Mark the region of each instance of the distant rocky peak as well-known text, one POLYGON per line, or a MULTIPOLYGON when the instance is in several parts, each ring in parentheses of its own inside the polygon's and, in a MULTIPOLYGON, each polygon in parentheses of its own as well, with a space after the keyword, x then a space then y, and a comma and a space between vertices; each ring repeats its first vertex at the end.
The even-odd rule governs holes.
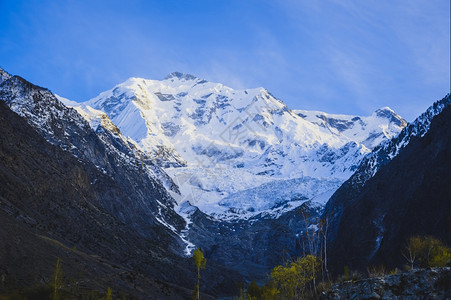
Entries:
MULTIPOLYGON (((47 89, 33 84, 19 76, 15 75, 2 82, 3 89, 0 92, 0 98, 4 101, 14 110, 13 106, 17 106, 17 110, 22 111, 27 115, 32 108, 36 109, 45 110, 45 107, 54 107, 54 110, 59 112, 66 107, 47 89)), ((53 111, 46 114, 48 116, 53 113, 53 111)))
POLYGON ((392 160, 396 156, 408 145, 413 137, 423 137, 429 130, 432 119, 437 115, 438 115, 447 107, 451 104, 450 94, 447 94, 443 99, 437 101, 422 114, 411 123, 404 127, 399 134, 391 139, 387 139, 374 148, 372 153, 365 157, 360 166, 358 171, 353 176, 350 180, 358 180, 362 186, 371 178, 375 175, 378 170, 392 160))
POLYGON ((176 79, 190 81, 194 81, 199 80, 199 78, 193 75, 179 72, 173 72, 169 74, 163 79, 165 80, 176 79))
POLYGON ((448 94, 443 98, 435 102, 422 114, 406 127, 394 141, 387 142, 380 145, 380 148, 386 148, 392 145, 390 142, 395 142, 395 148, 401 148, 408 143, 411 136, 417 136, 421 137, 425 135, 429 129, 430 124, 433 118, 437 115, 441 113, 443 109, 451 105, 451 101, 450 94, 448 94))
POLYGON ((394 110, 393 111, 390 107, 386 106, 376 110, 376 113, 395 113, 394 110))
POLYGON ((261 87, 250 90, 253 91, 257 94, 256 95, 253 99, 254 102, 258 102, 263 105, 270 111, 281 111, 279 110, 286 111, 291 111, 286 105, 283 101, 277 98, 266 89, 262 87, 261 87))
POLYGON ((384 107, 375 111, 376 116, 387 119, 391 122, 400 127, 403 128, 407 126, 407 121, 393 111, 391 108, 387 107, 384 107))
POLYGON ((0 67, 0 84, 5 81, 11 78, 12 76, 0 67))

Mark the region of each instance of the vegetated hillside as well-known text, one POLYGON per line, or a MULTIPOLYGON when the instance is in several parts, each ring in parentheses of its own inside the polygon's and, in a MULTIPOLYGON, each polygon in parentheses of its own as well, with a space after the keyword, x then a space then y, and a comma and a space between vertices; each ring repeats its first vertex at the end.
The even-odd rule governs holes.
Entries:
MULTIPOLYGON (((195 281, 194 267, 191 261, 175 255, 168 251, 168 235, 164 228, 160 231, 155 231, 152 239, 144 237, 129 226, 119 221, 104 210, 99 203, 99 198, 120 196, 123 192, 113 179, 88 163, 81 162, 69 153, 48 143, 23 119, 9 109, 4 102, 0 102, 0 273, 5 275, 5 286, 27 287, 49 282, 53 272, 57 257, 61 257, 63 269, 67 282, 71 279, 76 279, 80 288, 94 289, 105 292, 108 286, 115 291, 120 291, 142 298, 150 296, 167 298, 182 299, 189 297, 195 281)), ((206 278, 213 278, 209 290, 217 293, 234 287, 233 283, 221 282, 221 276, 212 276, 216 266, 211 266, 210 272, 206 272, 206 278)))
MULTIPOLYGON (((331 240, 328 248, 330 268, 336 273, 342 273, 344 266, 354 269, 364 270, 368 265, 377 265, 381 264, 391 267, 400 266, 406 263, 401 253, 407 239, 414 235, 431 235, 441 240, 447 244, 451 244, 450 220, 451 184, 451 112, 449 94, 435 105, 428 112, 438 107, 444 108, 440 113, 432 117, 427 132, 423 130, 423 135, 410 134, 407 140, 405 132, 400 133, 399 141, 408 140, 400 147, 395 143, 397 153, 389 163, 379 165, 378 170, 371 179, 358 181, 359 176, 365 172, 359 169, 333 196, 327 205, 325 215, 331 215, 331 240)), ((404 131, 413 132, 415 128, 407 127, 404 131)), ((385 153, 391 153, 388 147, 385 153)))

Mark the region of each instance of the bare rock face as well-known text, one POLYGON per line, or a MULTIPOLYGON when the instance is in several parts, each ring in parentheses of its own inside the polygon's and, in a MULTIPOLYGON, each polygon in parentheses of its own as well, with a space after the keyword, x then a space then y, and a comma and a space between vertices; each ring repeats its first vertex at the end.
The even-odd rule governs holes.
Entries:
POLYGON ((451 299, 451 267, 443 268, 423 269, 415 270, 405 273, 374 278, 370 278, 353 282, 350 281, 339 284, 333 286, 331 290, 322 295, 321 299, 415 299, 451 299))

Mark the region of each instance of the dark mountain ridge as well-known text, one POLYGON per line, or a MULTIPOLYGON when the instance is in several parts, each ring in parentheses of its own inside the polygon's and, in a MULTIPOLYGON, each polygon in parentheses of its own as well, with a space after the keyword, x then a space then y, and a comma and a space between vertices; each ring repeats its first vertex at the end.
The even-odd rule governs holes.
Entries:
POLYGON ((57 257, 62 257, 64 276, 76 278, 81 271, 81 287, 106 291, 107 286, 137 296, 146 296, 146 289, 155 289, 156 294, 161 293, 167 283, 162 282, 159 284, 141 274, 151 272, 155 278, 167 272, 164 267, 172 260, 174 269, 180 268, 177 257, 167 260, 170 255, 165 248, 168 242, 163 239, 168 235, 161 231, 154 239, 145 239, 132 229, 104 211, 99 203, 99 199, 107 194, 120 194, 120 189, 113 180, 88 164, 79 161, 69 153, 49 144, 41 137, 21 118, 11 111, 4 103, 0 101, 0 174, 0 213, 2 224, 0 228, 0 272, 5 275, 7 285, 14 281, 17 286, 30 286, 49 282, 57 257), (139 286, 138 290, 133 289, 134 284, 139 286))
MULTIPOLYGON (((143 235, 153 234, 153 227, 161 227, 160 222, 156 220, 155 215, 166 221, 179 230, 184 227, 184 220, 173 211, 174 201, 159 181, 149 175, 145 167, 146 162, 128 145, 115 138, 112 132, 101 127, 98 133, 94 132, 85 119, 75 110, 65 106, 48 90, 34 85, 19 76, 11 76, 0 83, 0 98, 14 111, 25 118, 28 123, 33 127, 49 142, 71 153, 77 158, 95 166, 104 173, 110 176, 117 184, 121 185, 121 195, 111 195, 106 198, 98 199, 103 208, 123 222, 131 225, 143 235), (159 205, 156 199, 164 205, 159 205)), ((174 240, 174 248, 184 247, 175 235, 174 240), (175 246, 178 242, 181 246, 175 246)), ((173 251, 178 253, 178 248, 173 251)))
POLYGON ((328 250, 331 269, 339 274, 346 265, 353 269, 364 270, 369 265, 383 264, 392 268, 402 266, 405 262, 401 252, 408 238, 415 235, 431 235, 451 245, 450 218, 451 184, 451 119, 450 94, 445 97, 436 103, 424 114, 403 130, 398 137, 379 147, 363 161, 356 173, 338 189, 328 202, 324 215, 331 219, 328 250))
MULTIPOLYGON (((177 231, 185 227, 185 222, 173 209, 173 200, 158 179, 151 176, 158 170, 147 158, 127 144, 110 128, 101 126, 94 132, 87 122, 73 109, 65 107, 49 90, 36 86, 17 76, 11 76, 3 71, 0 80, 1 127, 0 166, 0 185, 1 243, 0 271, 19 286, 28 287, 35 284, 49 282, 57 256, 61 257, 64 270, 75 278, 80 271, 85 282, 93 282, 84 286, 105 292, 108 286, 139 298, 158 297, 174 299, 183 299, 189 297, 195 281, 195 267, 192 260, 182 254, 185 246, 177 231), (15 110, 20 116, 10 110, 6 104, 15 110)), ((209 281, 203 291, 214 294, 223 294, 236 288, 234 281, 240 278, 237 274, 209 261, 209 269, 204 272, 203 281, 209 281), (217 271, 228 276, 217 276, 217 271)))

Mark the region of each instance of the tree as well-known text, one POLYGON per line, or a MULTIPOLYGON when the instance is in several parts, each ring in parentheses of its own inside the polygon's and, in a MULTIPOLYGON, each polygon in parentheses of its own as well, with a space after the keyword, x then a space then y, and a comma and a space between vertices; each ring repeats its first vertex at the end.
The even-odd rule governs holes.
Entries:
POLYGON ((406 259, 410 265, 410 268, 413 269, 416 264, 422 267, 440 267, 448 265, 451 261, 451 250, 447 247, 439 240, 433 237, 429 236, 414 236, 409 239, 405 248, 402 254, 406 259))
POLYGON ((252 299, 259 299, 261 296, 261 289, 258 284, 254 281, 252 281, 249 286, 247 292, 251 300, 252 299))
POLYGON ((276 287, 280 290, 281 294, 289 298, 293 299, 295 294, 296 286, 296 270, 294 266, 288 264, 285 266, 279 265, 274 268, 271 272, 271 277, 276 287))
POLYGON ((59 300, 60 298, 59 290, 60 290, 63 284, 63 280, 61 266, 61 260, 58 256, 56 264, 53 278, 52 282, 53 292, 53 300, 59 300))
MULTIPOLYGON (((325 278, 325 274, 329 280, 329 276, 327 264, 327 241, 329 225, 329 218, 333 215, 333 211, 321 218, 314 217, 310 212, 310 208, 306 205, 304 205, 296 212, 301 215, 304 221, 306 228, 302 235, 302 246, 304 255, 308 254, 317 257, 312 267, 312 273, 317 272, 317 268, 316 263, 320 264, 322 277, 323 281, 325 278)), ((316 290, 316 273, 312 282, 313 286, 313 290, 316 290)))
POLYGON ((107 290, 107 292, 105 298, 107 300, 112 300, 112 289, 108 287, 107 290))
POLYGON ((439 267, 450 266, 451 262, 451 253, 450 249, 444 246, 439 246, 436 250, 429 263, 430 268, 431 267, 439 267))
POLYGON ((205 268, 206 264, 206 257, 205 259, 201 249, 197 248, 194 252, 193 257, 195 265, 197 269, 197 283, 195 287, 195 292, 193 296, 195 296, 192 298, 199 300, 200 298, 200 278, 201 278, 200 274, 200 270, 205 268))
POLYGON ((319 271, 319 264, 315 255, 307 255, 283 266, 281 265, 275 267, 271 272, 271 278, 275 286, 283 296, 289 299, 297 299, 305 294, 305 288, 314 281, 319 271))
POLYGON ((420 237, 411 237, 408 241, 406 246, 403 252, 402 253, 403 256, 407 261, 410 265, 410 269, 414 269, 414 264, 417 258, 418 253, 420 248, 421 241, 420 237))
POLYGON ((327 263, 328 263, 327 256, 327 243, 329 224, 329 218, 333 216, 333 211, 332 211, 327 215, 325 216, 321 219, 320 220, 318 225, 320 234, 321 235, 323 240, 322 247, 323 251, 322 258, 324 271, 322 273, 322 278, 324 282, 324 272, 326 275, 328 280, 330 281, 330 278, 327 263))

